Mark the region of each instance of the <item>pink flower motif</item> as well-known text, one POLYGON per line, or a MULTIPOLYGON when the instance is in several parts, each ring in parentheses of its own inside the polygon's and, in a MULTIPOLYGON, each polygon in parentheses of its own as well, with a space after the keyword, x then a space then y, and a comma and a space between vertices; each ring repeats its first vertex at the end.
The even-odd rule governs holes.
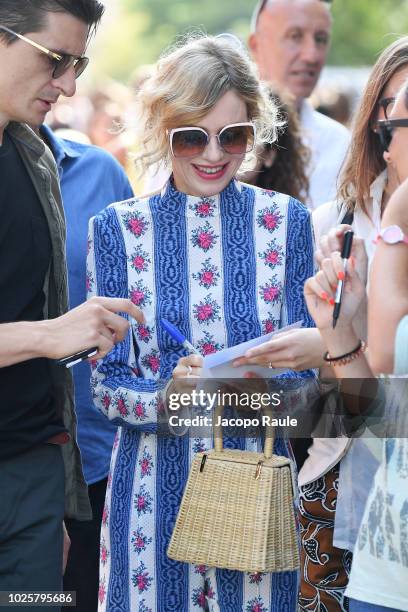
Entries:
POLYGON ((270 333, 274 331, 274 326, 272 321, 268 320, 265 325, 265 331, 266 333, 270 333))
POLYGON ((129 296, 131 300, 135 305, 139 306, 143 306, 151 302, 151 293, 148 288, 149 287, 144 286, 140 279, 136 284, 131 287, 129 291, 129 296))
POLYGON ((102 542, 100 552, 100 559, 102 564, 105 565, 106 565, 108 559, 109 553, 106 546, 104 542, 102 542))
POLYGON ((137 507, 138 511, 142 511, 145 509, 146 505, 146 498, 142 495, 138 495, 137 500, 137 507))
POLYGON ((145 298, 145 294, 142 290, 138 289, 134 289, 136 290, 131 291, 130 296, 131 301, 136 305, 138 306, 144 302, 145 298))
POLYGON ((212 235, 205 232, 202 232, 198 234, 198 243, 200 247, 204 250, 208 250, 212 245, 213 241, 213 237, 212 235))
POLYGON ((107 525, 109 517, 109 511, 107 505, 105 505, 103 510, 102 517, 102 523, 105 527, 107 525))
POLYGON ((201 609, 205 610, 206 606, 206 596, 203 588, 197 588, 193 590, 192 597, 193 602, 195 606, 199 606, 201 609))
POLYGON ((159 372, 160 368, 160 356, 158 351, 154 349, 151 353, 144 356, 141 361, 142 365, 146 368, 150 370, 153 374, 157 374, 159 372))
POLYGON ((282 290, 281 284, 277 280, 276 274, 266 285, 260 287, 260 292, 261 296, 266 303, 276 303, 278 300, 282 290))
POLYGON ((137 569, 133 571, 132 582, 134 586, 138 589, 139 593, 146 591, 150 586, 153 579, 149 574, 146 567, 142 561, 137 569))
POLYGON ((138 516, 142 515, 140 514, 152 513, 152 507, 153 499, 146 488, 144 484, 140 488, 139 493, 135 497, 135 505, 137 512, 138 516))
POLYGON ((138 418, 141 418, 145 417, 145 406, 143 402, 139 401, 134 405, 133 412, 138 418))
POLYGON ((257 222, 259 226, 269 231, 269 232, 273 232, 280 224, 283 218, 279 211, 277 204, 273 204, 272 206, 264 209, 259 212, 257 216, 257 222))
POLYGON ((126 404, 125 399, 121 397, 119 397, 116 404, 118 412, 122 417, 126 417, 129 414, 128 411, 126 404))
POLYGON ((209 271, 204 271, 201 275, 201 281, 204 286, 208 286, 208 287, 212 285, 214 278, 214 274, 213 272, 208 270, 209 271))
POLYGON ((269 334, 279 328, 279 321, 275 319, 269 318, 271 319, 265 319, 262 321, 262 325, 263 333, 265 334, 269 334))
POLYGON ((141 468, 141 477, 149 476, 151 473, 153 466, 153 459, 152 455, 148 452, 147 447, 144 448, 143 457, 139 460, 139 464, 141 468))
POLYGON ((151 338, 151 332, 148 327, 142 324, 139 324, 137 328, 138 336, 140 340, 147 343, 151 338))
POLYGON ((214 336, 207 332, 204 332, 204 337, 200 341, 196 342, 196 346, 203 356, 207 355, 212 354, 222 349, 223 345, 214 341, 214 336))
POLYGON ((134 236, 139 237, 144 234, 147 228, 147 223, 144 217, 138 212, 134 213, 129 213, 126 217, 126 225, 128 229, 134 236))
POLYGON ((195 565, 195 570, 194 570, 196 574, 204 575, 207 569, 208 568, 204 565, 197 565, 196 567, 195 565))
POLYGON ((279 288, 275 286, 271 286, 264 289, 263 293, 264 299, 267 302, 273 302, 279 294, 279 288))
POLYGON ((92 290, 94 283, 92 275, 89 271, 86 275, 86 288, 87 292, 90 292, 92 290))
POLYGON ((98 599, 101 605, 104 601, 106 596, 106 589, 104 581, 100 581, 99 584, 98 595, 98 599))
POLYGON ((204 225, 193 230, 192 235, 192 242, 194 246, 198 246, 200 248, 205 252, 212 248, 215 242, 217 237, 208 221, 206 221, 204 225))
POLYGON ((107 409, 108 411, 111 402, 111 398, 109 394, 108 393, 104 393, 104 394, 102 397, 102 404, 106 411, 107 409))
POLYGON ((207 202, 201 202, 197 207, 197 211, 199 215, 203 217, 207 216, 211 213, 212 209, 211 203, 207 202))
POLYGON ((149 361, 150 367, 153 373, 157 373, 159 371, 160 367, 160 361, 158 357, 154 355, 152 355, 149 357, 149 361))
POLYGON ((279 252, 275 250, 273 250, 266 253, 265 262, 269 264, 276 265, 279 261, 279 252))
POLYGON ((249 582, 252 584, 260 584, 262 581, 264 574, 260 572, 256 572, 258 573, 250 574, 249 578, 249 582))
POLYGON ((267 612, 266 608, 263 604, 261 597, 257 597, 255 598, 249 602, 246 608, 246 612, 267 612))
POLYGON ((212 200, 202 200, 197 203, 189 206, 189 209, 193 211, 197 216, 201 218, 210 217, 214 217, 214 204, 212 200))
POLYGON ((278 224, 278 220, 277 216, 271 213, 265 213, 263 218, 265 226, 268 230, 272 230, 276 228, 278 224))
POLYGON ((208 343, 204 343, 201 347, 201 348, 203 355, 204 356, 212 354, 216 352, 217 352, 217 350, 214 344, 208 343))
POLYGON ((138 270, 143 271, 143 270, 145 266, 145 260, 141 255, 134 257, 133 262, 134 267, 138 270))
POLYGON ((200 321, 206 321, 212 317, 213 315, 213 308, 211 304, 204 304, 197 307, 197 313, 199 322, 200 321))
POLYGON ((109 472, 107 482, 107 489, 110 489, 112 485, 112 474, 113 473, 109 472))

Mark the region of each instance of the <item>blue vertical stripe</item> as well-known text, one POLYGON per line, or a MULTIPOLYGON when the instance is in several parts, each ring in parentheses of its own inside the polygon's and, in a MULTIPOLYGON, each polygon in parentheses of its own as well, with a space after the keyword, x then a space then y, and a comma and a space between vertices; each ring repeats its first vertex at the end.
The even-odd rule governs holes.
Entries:
POLYGON ((222 223, 222 235, 224 270, 224 302, 225 324, 228 340, 228 346, 233 346, 261 335, 261 328, 257 314, 256 272, 256 262, 255 243, 253 233, 253 220, 255 195, 254 190, 243 187, 240 195, 233 181, 221 194, 220 206, 222 223))
MULTIPOLYGON (((184 350, 162 329, 159 320, 164 318, 177 326, 186 336, 190 338, 188 268, 187 253, 186 196, 169 188, 165 197, 155 196, 150 202, 153 223, 154 241, 157 341, 162 358, 161 367, 161 378, 170 378, 173 369, 179 357, 184 354, 184 350)), ((156 609, 161 612, 179 612, 189 610, 189 578, 188 565, 171 560, 167 555, 167 547, 170 539, 188 475, 189 459, 189 440, 187 436, 183 438, 165 438, 159 436, 157 442, 156 507, 156 609)))
POLYGON ((129 549, 128 551, 130 518, 134 505, 131 497, 140 437, 140 432, 124 428, 122 432, 113 479, 110 512, 110 516, 111 568, 106 609, 110 612, 122 612, 130 609, 130 595, 129 591, 130 583, 127 578, 129 567, 129 549))

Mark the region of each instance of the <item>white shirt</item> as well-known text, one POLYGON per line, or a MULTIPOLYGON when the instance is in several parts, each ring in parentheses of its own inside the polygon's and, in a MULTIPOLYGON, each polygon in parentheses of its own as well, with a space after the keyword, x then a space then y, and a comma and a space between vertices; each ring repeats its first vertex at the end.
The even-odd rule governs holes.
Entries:
MULTIPOLYGON (((342 459, 349 449, 352 439, 345 437, 339 438, 314 438, 313 444, 308 451, 309 455, 299 473, 299 486, 312 482, 326 473, 342 459)), ((383 192, 385 188, 387 179, 387 173, 385 169, 372 183, 370 189, 370 200, 366 206, 370 213, 370 217, 359 208, 355 211, 352 225, 356 236, 364 239, 368 258, 369 268, 374 254, 375 247, 373 242, 379 233, 381 221, 381 207, 383 192)), ((312 217, 315 236, 317 246, 321 237, 327 234, 329 230, 341 222, 345 214, 346 210, 335 201, 330 201, 314 211, 312 217)), ((361 323, 365 327, 366 321, 361 323)))
POLYGON ((302 135, 304 142, 311 150, 311 158, 309 168, 307 172, 310 184, 309 189, 309 198, 307 203, 310 208, 314 209, 323 204, 336 198, 337 190, 337 179, 350 142, 350 132, 340 123, 314 110, 312 106, 308 100, 303 100, 300 112, 300 118, 302 129, 302 135))

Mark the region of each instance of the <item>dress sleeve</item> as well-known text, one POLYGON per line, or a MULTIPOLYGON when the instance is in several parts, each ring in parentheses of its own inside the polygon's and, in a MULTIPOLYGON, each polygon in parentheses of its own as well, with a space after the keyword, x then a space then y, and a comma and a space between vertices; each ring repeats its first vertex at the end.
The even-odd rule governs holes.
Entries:
MULTIPOLYGON (((138 361, 138 348, 132 326, 127 336, 122 342, 117 344, 107 356, 92 368, 91 388, 95 405, 109 420, 118 425, 153 432, 157 431, 157 415, 162 403, 166 381, 155 379, 147 379, 141 376, 138 361)), ((122 233, 115 209, 112 206, 90 220, 88 241, 89 249, 87 260, 87 282, 88 296, 129 297, 126 252, 122 233)))

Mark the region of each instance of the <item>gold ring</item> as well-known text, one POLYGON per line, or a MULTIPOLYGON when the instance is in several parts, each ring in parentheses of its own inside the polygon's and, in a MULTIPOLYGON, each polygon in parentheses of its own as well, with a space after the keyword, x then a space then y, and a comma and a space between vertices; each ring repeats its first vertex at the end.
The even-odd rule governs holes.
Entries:
POLYGON ((187 375, 185 376, 190 376, 192 374, 193 370, 191 366, 192 365, 186 365, 187 371, 187 375))

